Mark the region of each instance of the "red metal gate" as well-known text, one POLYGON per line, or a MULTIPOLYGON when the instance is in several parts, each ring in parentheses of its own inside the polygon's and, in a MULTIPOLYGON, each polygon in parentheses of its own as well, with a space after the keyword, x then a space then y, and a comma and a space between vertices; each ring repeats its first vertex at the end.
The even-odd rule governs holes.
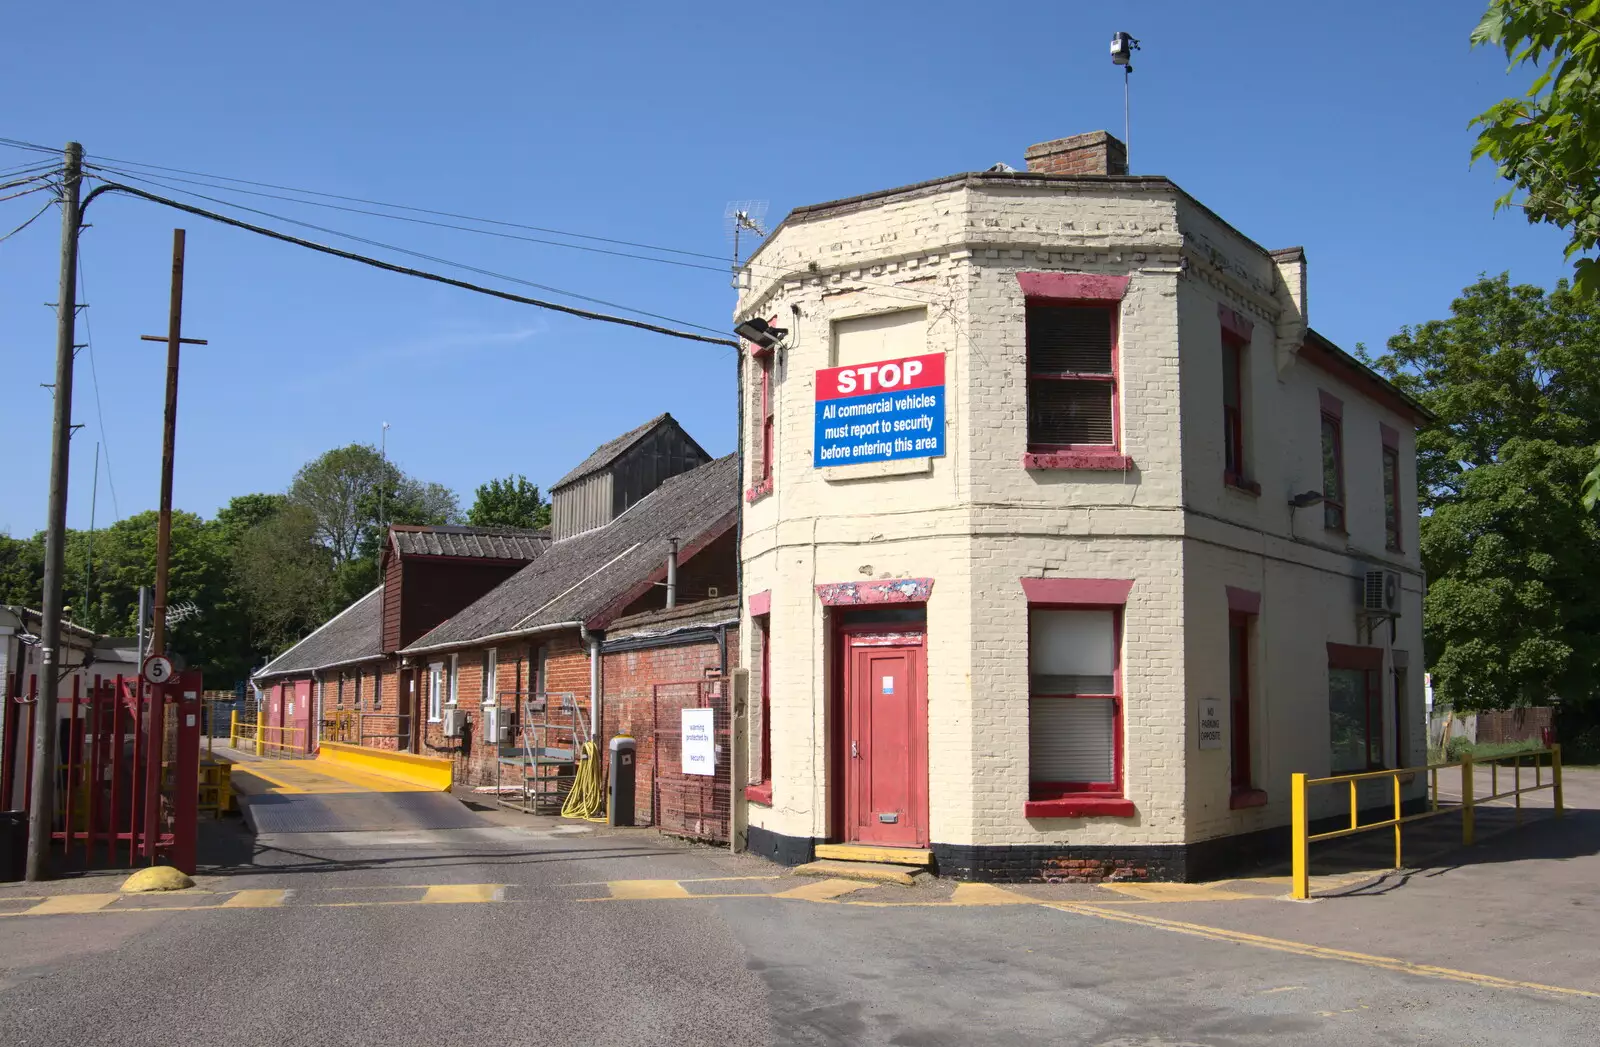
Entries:
MULTIPOLYGON (((62 846, 61 867, 153 865, 163 860, 188 873, 195 871, 202 684, 199 672, 185 672, 158 686, 130 677, 94 678, 86 693, 77 676, 59 702, 58 746, 52 840, 62 846)), ((11 719, 18 727, 5 749, 6 764, 21 764, 21 808, 30 808, 38 678, 32 676, 26 693, 16 696, 11 719)), ((0 807, 12 807, 15 776, 1 772, 0 807)))
POLYGON ((654 806, 655 823, 661 831, 697 839, 726 842, 730 839, 731 787, 731 755, 728 686, 721 678, 659 683, 652 686, 654 806), (712 774, 685 773, 683 753, 683 711, 694 709, 710 709, 713 717, 714 766, 712 774))

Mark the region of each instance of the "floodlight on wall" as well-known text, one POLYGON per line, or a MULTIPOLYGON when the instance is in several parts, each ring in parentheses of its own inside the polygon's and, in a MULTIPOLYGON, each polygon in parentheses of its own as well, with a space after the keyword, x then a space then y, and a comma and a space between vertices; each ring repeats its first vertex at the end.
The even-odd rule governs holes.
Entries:
POLYGON ((736 326, 735 333, 740 337, 756 346, 758 349, 769 350, 781 343, 788 333, 788 329, 771 326, 765 319, 753 318, 736 326))
POLYGON ((1323 492, 1314 490, 1309 490, 1300 494, 1291 496, 1288 503, 1291 508, 1302 509, 1322 503, 1325 499, 1323 492))

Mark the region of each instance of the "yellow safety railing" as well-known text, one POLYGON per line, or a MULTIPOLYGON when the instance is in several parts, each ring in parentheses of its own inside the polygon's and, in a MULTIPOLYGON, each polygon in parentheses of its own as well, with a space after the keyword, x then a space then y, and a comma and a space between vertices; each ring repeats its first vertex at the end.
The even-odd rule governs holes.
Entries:
POLYGON ((362 729, 361 714, 358 710, 348 709, 339 709, 325 714, 323 722, 324 731, 322 738, 330 741, 359 745, 362 741, 362 729))
POLYGON ((1472 845, 1475 840, 1475 807, 1509 797, 1514 799, 1520 825, 1523 794, 1550 788, 1556 817, 1561 817, 1564 809, 1559 745, 1484 760, 1490 768, 1491 786, 1489 796, 1475 797, 1474 771, 1477 766, 1469 753, 1457 762, 1315 778, 1299 773, 1291 775, 1292 897, 1302 900, 1310 898, 1309 844, 1317 842, 1393 827, 1395 868, 1402 868, 1402 826, 1407 823, 1461 811, 1463 845, 1472 845), (1310 834, 1307 795, 1309 787, 1345 784, 1349 785, 1349 827, 1315 834, 1310 834), (1393 817, 1379 821, 1360 823, 1358 795, 1359 782, 1392 779, 1393 817), (1429 785, 1429 810, 1414 814, 1402 815, 1402 778, 1426 773, 1429 785), (1461 769, 1460 807, 1441 807, 1439 801, 1439 771, 1457 767, 1461 769), (1500 791, 1498 772, 1505 761, 1513 761, 1511 790, 1500 791), (1523 786, 1523 760, 1532 759, 1533 785, 1523 786))
POLYGON ((259 756, 288 752, 296 754, 305 754, 305 748, 300 738, 305 728, 294 726, 276 726, 265 724, 265 711, 258 711, 253 723, 249 718, 241 719, 236 711, 232 714, 230 722, 230 748, 238 748, 241 737, 252 740, 255 754, 259 756))

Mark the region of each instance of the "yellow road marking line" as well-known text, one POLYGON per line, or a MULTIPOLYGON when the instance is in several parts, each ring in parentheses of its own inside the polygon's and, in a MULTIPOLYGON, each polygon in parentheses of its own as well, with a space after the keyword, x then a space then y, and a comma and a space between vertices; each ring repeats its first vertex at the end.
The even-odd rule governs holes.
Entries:
POLYGON ((431 886, 427 887, 420 901, 421 904, 446 904, 481 903, 503 900, 505 885, 497 884, 452 884, 431 886))
POLYGON ((1300 991, 1306 989, 1306 986, 1293 985, 1289 986, 1285 986, 1258 991, 1257 995, 1265 995, 1293 991, 1300 991))
POLYGON ((283 905, 289 892, 284 889, 248 889, 238 891, 220 906, 220 908, 269 908, 283 905))
POLYGON ((1203 884, 1169 883, 1102 883, 1102 888, 1139 900, 1166 902, 1195 902, 1237 900, 1255 900, 1264 896, 1229 890, 1203 884))
POLYGON ((1600 999, 1600 992, 1528 982, 1322 946, 1110 909, 1080 903, 1052 902, 1045 905, 1061 911, 1127 923, 1224 942, 1253 946, 1312 958, 1333 960, 1397 972, 1506 990, 1531 991, 1578 997, 1600 999))
MULTIPOLYGON (((788 879, 782 875, 757 875, 755 876, 739 876, 683 878, 670 882, 687 883, 750 881, 788 879)), ((613 881, 583 881, 554 885, 564 887, 597 886, 609 886, 613 881)))
POLYGON ((45 899, 19 915, 44 915, 85 913, 99 911, 123 896, 116 893, 87 893, 82 894, 53 896, 45 899))
POLYGON ((611 898, 619 899, 638 900, 671 899, 692 897, 688 891, 676 880, 620 880, 608 882, 611 898))
POLYGON ((832 878, 813 881, 769 896, 776 898, 783 898, 817 902, 828 901, 864 889, 877 886, 877 884, 837 878, 832 878))

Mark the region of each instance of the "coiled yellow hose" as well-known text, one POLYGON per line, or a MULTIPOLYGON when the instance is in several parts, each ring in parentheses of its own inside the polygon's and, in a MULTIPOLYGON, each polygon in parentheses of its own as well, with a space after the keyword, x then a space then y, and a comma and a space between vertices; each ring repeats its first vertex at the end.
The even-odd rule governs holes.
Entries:
POLYGON ((565 800, 561 812, 563 817, 583 819, 593 821, 603 821, 606 802, 605 789, 602 780, 602 762, 597 744, 593 740, 582 744, 581 760, 574 784, 565 800))

